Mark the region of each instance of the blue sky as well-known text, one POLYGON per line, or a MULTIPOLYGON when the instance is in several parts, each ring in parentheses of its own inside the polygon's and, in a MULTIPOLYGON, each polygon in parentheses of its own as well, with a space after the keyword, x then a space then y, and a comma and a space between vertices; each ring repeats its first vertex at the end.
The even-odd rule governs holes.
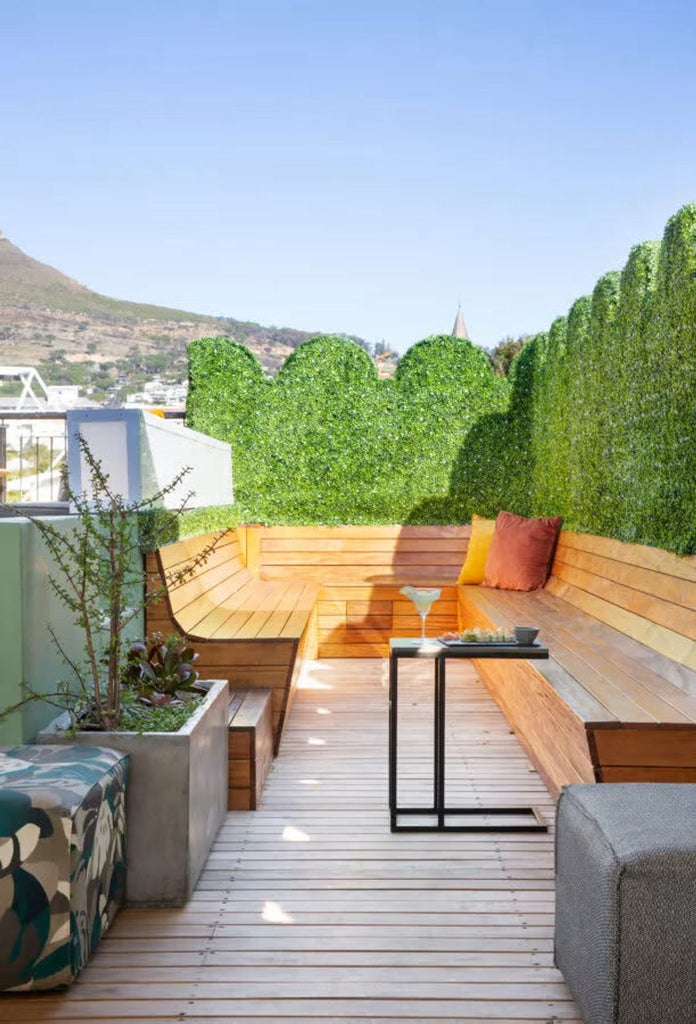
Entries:
POLYGON ((667 218, 696 196, 696 4, 668 2, 381 0, 273 0, 176 2, 0 0, 3 87, 0 93, 0 229, 20 247, 104 294, 296 328, 352 333, 404 349, 423 336, 450 331, 459 297, 473 340, 489 346, 508 334, 542 331, 607 270, 621 268, 633 243, 661 236, 667 218))

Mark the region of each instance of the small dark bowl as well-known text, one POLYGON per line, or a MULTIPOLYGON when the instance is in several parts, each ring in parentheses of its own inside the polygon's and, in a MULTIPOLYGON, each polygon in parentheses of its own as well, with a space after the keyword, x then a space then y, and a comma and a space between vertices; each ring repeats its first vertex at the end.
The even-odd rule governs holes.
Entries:
POLYGON ((515 639, 520 644, 528 645, 534 642, 539 632, 539 629, 535 627, 525 626, 517 626, 514 630, 515 639))

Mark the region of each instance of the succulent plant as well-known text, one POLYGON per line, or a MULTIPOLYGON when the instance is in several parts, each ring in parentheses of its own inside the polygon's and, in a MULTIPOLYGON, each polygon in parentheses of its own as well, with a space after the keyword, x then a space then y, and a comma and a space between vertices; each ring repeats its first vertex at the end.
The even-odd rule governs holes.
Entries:
POLYGON ((152 699, 155 694, 171 696, 190 689, 199 677, 194 665, 198 656, 182 637, 174 634, 165 638, 159 633, 155 633, 144 643, 133 643, 129 649, 127 667, 124 681, 142 696, 152 699))

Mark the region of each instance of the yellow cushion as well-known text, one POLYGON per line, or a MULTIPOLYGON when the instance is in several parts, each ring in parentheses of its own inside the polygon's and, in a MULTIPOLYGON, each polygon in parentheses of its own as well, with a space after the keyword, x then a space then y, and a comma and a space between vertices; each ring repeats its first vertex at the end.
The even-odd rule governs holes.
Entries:
POLYGON ((484 579, 486 563, 496 524, 496 520, 485 519, 472 514, 472 529, 465 561, 457 581, 458 584, 480 584, 484 579))

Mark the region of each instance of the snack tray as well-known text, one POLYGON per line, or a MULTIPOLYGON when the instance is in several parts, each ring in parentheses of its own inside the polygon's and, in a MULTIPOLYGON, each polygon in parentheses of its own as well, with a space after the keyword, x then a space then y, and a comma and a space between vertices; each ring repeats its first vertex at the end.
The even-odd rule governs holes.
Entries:
POLYGON ((537 647, 541 645, 536 640, 531 643, 524 643, 516 640, 506 641, 475 641, 449 640, 438 638, 439 642, 448 647, 463 647, 467 646, 476 647, 488 647, 492 646, 515 647, 521 646, 530 647, 537 647))

